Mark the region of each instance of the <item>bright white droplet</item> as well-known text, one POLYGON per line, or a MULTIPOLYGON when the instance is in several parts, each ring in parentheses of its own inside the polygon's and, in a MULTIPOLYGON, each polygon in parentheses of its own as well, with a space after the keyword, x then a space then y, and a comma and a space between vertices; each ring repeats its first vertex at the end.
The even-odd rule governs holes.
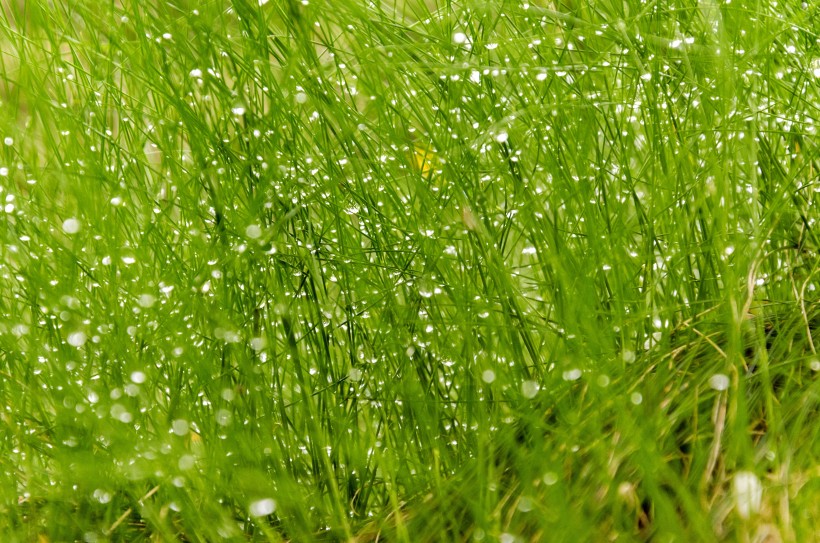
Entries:
POLYGON ((733 487, 735 502, 735 506, 739 516, 747 520, 751 515, 760 511, 761 507, 763 487, 760 480, 754 473, 747 471, 742 471, 735 474, 733 482, 733 487))
POLYGON ((68 218, 62 223, 62 228, 65 233, 70 235, 75 234, 80 230, 81 226, 80 222, 75 218, 68 218))
POLYGON ((295 101, 299 104, 304 104, 308 101, 308 97, 306 93, 302 92, 298 92, 295 96, 295 101))
POLYGON ((493 370, 489 369, 482 371, 482 379, 485 383, 490 384, 494 382, 496 378, 496 376, 493 370))
POLYGON ((189 425, 187 421, 183 419, 175 419, 172 424, 172 430, 175 435, 179 436, 183 436, 187 434, 189 430, 189 425))
POLYGON ((261 517, 271 515, 276 509, 276 501, 270 498, 258 500, 250 503, 249 508, 249 514, 253 517, 261 517))
POLYGON ((462 44, 466 43, 468 39, 466 34, 462 32, 456 32, 455 34, 454 32, 452 39, 454 44, 462 44))
POLYGON ((246 110, 243 106, 238 106, 231 109, 232 113, 237 116, 241 116, 245 114, 246 110))
POLYGON ((362 372, 360 369, 356 368, 351 368, 348 373, 348 379, 352 382, 357 382, 361 380, 362 376, 362 372))
POLYGON ((196 69, 192 69, 189 73, 189 76, 193 78, 201 78, 203 74, 202 70, 197 68, 194 68, 196 69))
POLYGON ((719 373, 711 376, 709 380, 709 384, 711 388, 717 391, 724 391, 728 389, 730 384, 729 376, 719 373))
POLYGON ((508 141, 508 133, 504 132, 498 133, 495 137, 496 142, 503 144, 504 143, 508 141))
POLYGON ((87 339, 87 335, 81 331, 70 333, 67 338, 67 342, 72 346, 77 348, 81 347, 86 343, 87 339))
POLYGON ((135 371, 131 373, 130 378, 133 383, 140 384, 144 383, 146 379, 146 375, 144 372, 140 371, 135 371))
POLYGON ((810 362, 810 366, 811 370, 816 372, 820 371, 820 360, 816 359, 815 359, 810 362))
POLYGON ((156 297, 150 294, 141 294, 138 299, 138 303, 141 307, 145 308, 149 308, 153 306, 156 301, 156 297))
POLYGON ((531 399, 535 397, 539 391, 540 387, 538 383, 531 380, 527 380, 523 382, 521 387, 523 396, 526 398, 531 399))
POLYGON ((5 137, 4 140, 4 144, 7 146, 11 146, 15 143, 14 142, 13 138, 9 137, 5 137))
POLYGON ((246 227, 245 232, 246 236, 252 239, 257 239, 262 236, 262 231, 260 227, 256 224, 252 224, 246 227))
POLYGON ((562 376, 565 381, 575 381, 579 379, 582 375, 582 371, 578 368, 574 368, 563 372, 562 376))
POLYGON ((219 409, 215 415, 216 422, 221 426, 230 426, 232 419, 232 413, 226 409, 219 409))

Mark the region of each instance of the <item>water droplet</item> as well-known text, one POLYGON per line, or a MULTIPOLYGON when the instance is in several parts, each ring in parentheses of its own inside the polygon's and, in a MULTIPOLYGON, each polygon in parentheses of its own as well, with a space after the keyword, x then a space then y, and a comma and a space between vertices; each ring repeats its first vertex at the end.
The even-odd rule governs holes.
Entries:
POLYGON ((68 335, 67 342, 72 346, 77 348, 81 347, 85 344, 87 340, 87 336, 84 332, 80 331, 76 331, 68 335))
POLYGON ((172 424, 172 430, 175 435, 179 436, 183 436, 187 434, 189 430, 189 425, 187 421, 183 419, 175 419, 172 424))
POLYGON ((248 238, 254 239, 258 239, 262 235, 262 231, 260 227, 255 224, 251 224, 245 229, 245 233, 248 238))
POLYGON ((270 498, 267 498, 251 502, 249 506, 249 514, 253 517, 261 517, 271 515, 276 509, 276 501, 270 498))
POLYGON ((529 512, 534 508, 534 504, 532 499, 528 497, 521 497, 517 505, 517 509, 522 512, 529 512))
POLYGON ((141 307, 145 308, 149 308, 153 306, 156 301, 156 297, 150 294, 141 294, 138 299, 138 303, 141 307))
POLYGON ((540 387, 538 383, 531 380, 527 380, 523 382, 521 387, 523 396, 526 398, 531 399, 535 397, 539 391, 540 387))
POLYGON ((709 380, 709 384, 711 388, 717 391, 724 391, 728 389, 730 384, 729 376, 719 373, 711 376, 709 380))
POLYGON ((487 369, 482 372, 482 379, 485 383, 490 384, 494 382, 496 378, 495 372, 491 369, 487 369))
POLYGON ((573 368, 563 372, 562 377, 565 381, 575 381, 580 378, 582 374, 581 370, 577 368, 573 368))
POLYGON ((232 418, 232 414, 229 410, 225 409, 218 409, 215 415, 216 422, 221 426, 227 426, 231 424, 232 418))
POLYGON ((68 218, 63 222, 62 227, 63 231, 67 234, 71 235, 75 234, 80 231, 81 226, 80 222, 75 218, 68 218))
POLYGON ((463 44, 467 42, 468 38, 466 34, 462 32, 456 32, 455 34, 454 32, 452 39, 453 43, 458 44, 463 44))
POLYGON ((735 474, 733 481, 733 486, 736 510, 741 518, 748 519, 751 515, 759 512, 761 508, 763 488, 760 480, 754 473, 747 471, 741 471, 735 474))
POLYGON ((181 456, 178 462, 178 467, 182 470, 187 470, 193 468, 196 462, 196 457, 190 454, 186 454, 181 456))
POLYGON ((501 144, 507 142, 509 137, 507 132, 501 132, 495 136, 495 141, 501 144))
POLYGON ((105 504, 110 502, 112 497, 111 493, 105 490, 101 489, 96 489, 93 493, 93 497, 100 503, 105 504))
POLYGON ((133 383, 140 384, 144 383, 146 380, 146 375, 144 372, 140 371, 135 371, 131 373, 130 378, 133 383))

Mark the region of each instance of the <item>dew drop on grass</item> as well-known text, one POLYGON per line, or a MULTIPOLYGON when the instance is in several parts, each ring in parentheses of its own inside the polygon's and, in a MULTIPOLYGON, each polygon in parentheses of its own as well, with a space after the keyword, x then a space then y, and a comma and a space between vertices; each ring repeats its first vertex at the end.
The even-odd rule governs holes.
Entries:
POLYGON ((72 346, 77 348, 81 347, 85 344, 87 340, 87 336, 84 332, 80 331, 76 331, 68 335, 67 342, 72 346))
POLYGON ((219 409, 215 415, 216 422, 221 426, 230 426, 232 419, 232 414, 229 410, 225 409, 219 409))
POLYGON ((144 372, 140 371, 135 371, 131 373, 130 378, 133 383, 137 384, 141 384, 145 382, 146 380, 146 375, 144 372))
POLYGON ((179 469, 184 470, 188 470, 194 467, 196 460, 195 456, 190 454, 186 454, 181 456, 178 462, 179 469))
POLYGON ((711 388, 717 391, 724 391, 728 389, 730 384, 729 377, 724 374, 718 373, 711 376, 709 380, 709 384, 711 388))
POLYGON ((552 472, 547 472, 542 476, 542 480, 546 486, 551 486, 558 482, 558 477, 556 473, 552 472))
POLYGON ((809 365, 812 371, 819 372, 820 370, 820 360, 816 359, 813 359, 810 363, 809 365))
POLYGON ((507 132, 501 132, 495 136, 495 141, 500 144, 502 144, 508 141, 509 136, 507 132))
POLYGON ((108 504, 111 500, 112 496, 110 492, 102 489, 97 489, 93 491, 93 496, 95 500, 102 504, 108 504))
POLYGON ((172 424, 172 430, 175 435, 179 436, 183 436, 187 434, 189 430, 189 425, 187 421, 183 419, 175 419, 172 424))
POLYGON ((641 393, 637 392, 633 392, 630 396, 630 401, 635 405, 639 405, 643 402, 643 397, 641 393))
POLYGON ((276 509, 276 501, 270 498, 264 498, 266 499, 257 500, 250 503, 249 508, 249 513, 251 517, 263 517, 272 514, 276 509))
POLYGON ((562 377, 565 381, 575 381, 580 378, 582 374, 581 370, 577 368, 574 368, 563 372, 562 377))
POLYGON ((68 218, 63 222, 62 227, 63 231, 67 234, 72 235, 78 233, 81 227, 79 220, 75 218, 68 218))
POLYGON ((254 239, 258 239, 262 235, 262 231, 260 227, 254 223, 250 225, 245 228, 245 233, 248 238, 254 239))
POLYGON ((360 369, 356 368, 351 368, 348 373, 348 379, 352 382, 357 382, 361 380, 362 376, 362 372, 360 369))
POLYGON ((192 69, 189 73, 189 76, 193 78, 200 78, 204 75, 201 69, 195 68, 196 69, 192 69))
POLYGON ((454 44, 463 44, 467 42, 468 38, 466 34, 462 32, 457 32, 452 35, 452 40, 454 44))
POLYGON ((534 504, 532 498, 526 497, 521 497, 517 505, 517 509, 521 512, 530 512, 534 508, 534 504))
POLYGON ((526 380, 521 384, 522 393, 525 398, 531 399, 535 397, 539 391, 540 387, 538 383, 534 381, 530 380, 526 380))
POLYGON ((148 294, 141 294, 138 299, 138 303, 141 307, 146 308, 150 308, 155 304, 156 300, 155 296, 148 294))
POLYGON ((747 471, 741 471, 735 474, 733 481, 733 492, 735 501, 735 505, 738 515, 747 520, 751 515, 759 512, 761 508, 763 488, 760 480, 754 473, 747 471))
POLYGON ((485 383, 490 384, 494 382, 496 378, 495 372, 491 369, 487 369, 482 372, 482 379, 485 383))

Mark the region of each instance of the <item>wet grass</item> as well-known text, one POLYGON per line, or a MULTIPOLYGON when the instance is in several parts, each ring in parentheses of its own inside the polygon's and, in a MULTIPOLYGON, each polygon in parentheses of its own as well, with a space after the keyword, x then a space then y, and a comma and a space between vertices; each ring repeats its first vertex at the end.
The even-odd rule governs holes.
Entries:
POLYGON ((810 541, 820 537, 820 484, 818 248, 820 13, 812 3, 710 2, 395 2, 120 1, 30 2, 4 0, 0 14, 0 405, 0 531, 3 541, 767 541, 810 541))

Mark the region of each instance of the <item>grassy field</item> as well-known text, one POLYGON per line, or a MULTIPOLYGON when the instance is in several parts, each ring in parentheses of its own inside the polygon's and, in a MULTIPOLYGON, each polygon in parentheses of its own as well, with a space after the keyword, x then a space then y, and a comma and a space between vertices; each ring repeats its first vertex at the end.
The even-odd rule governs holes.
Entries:
POLYGON ((820 332, 820 9, 814 2, 733 0, 513 1, 384 0, 2 0, 0 12, 0 537, 4 542, 122 541, 591 542, 611 541, 780 543, 820 541, 820 332))

